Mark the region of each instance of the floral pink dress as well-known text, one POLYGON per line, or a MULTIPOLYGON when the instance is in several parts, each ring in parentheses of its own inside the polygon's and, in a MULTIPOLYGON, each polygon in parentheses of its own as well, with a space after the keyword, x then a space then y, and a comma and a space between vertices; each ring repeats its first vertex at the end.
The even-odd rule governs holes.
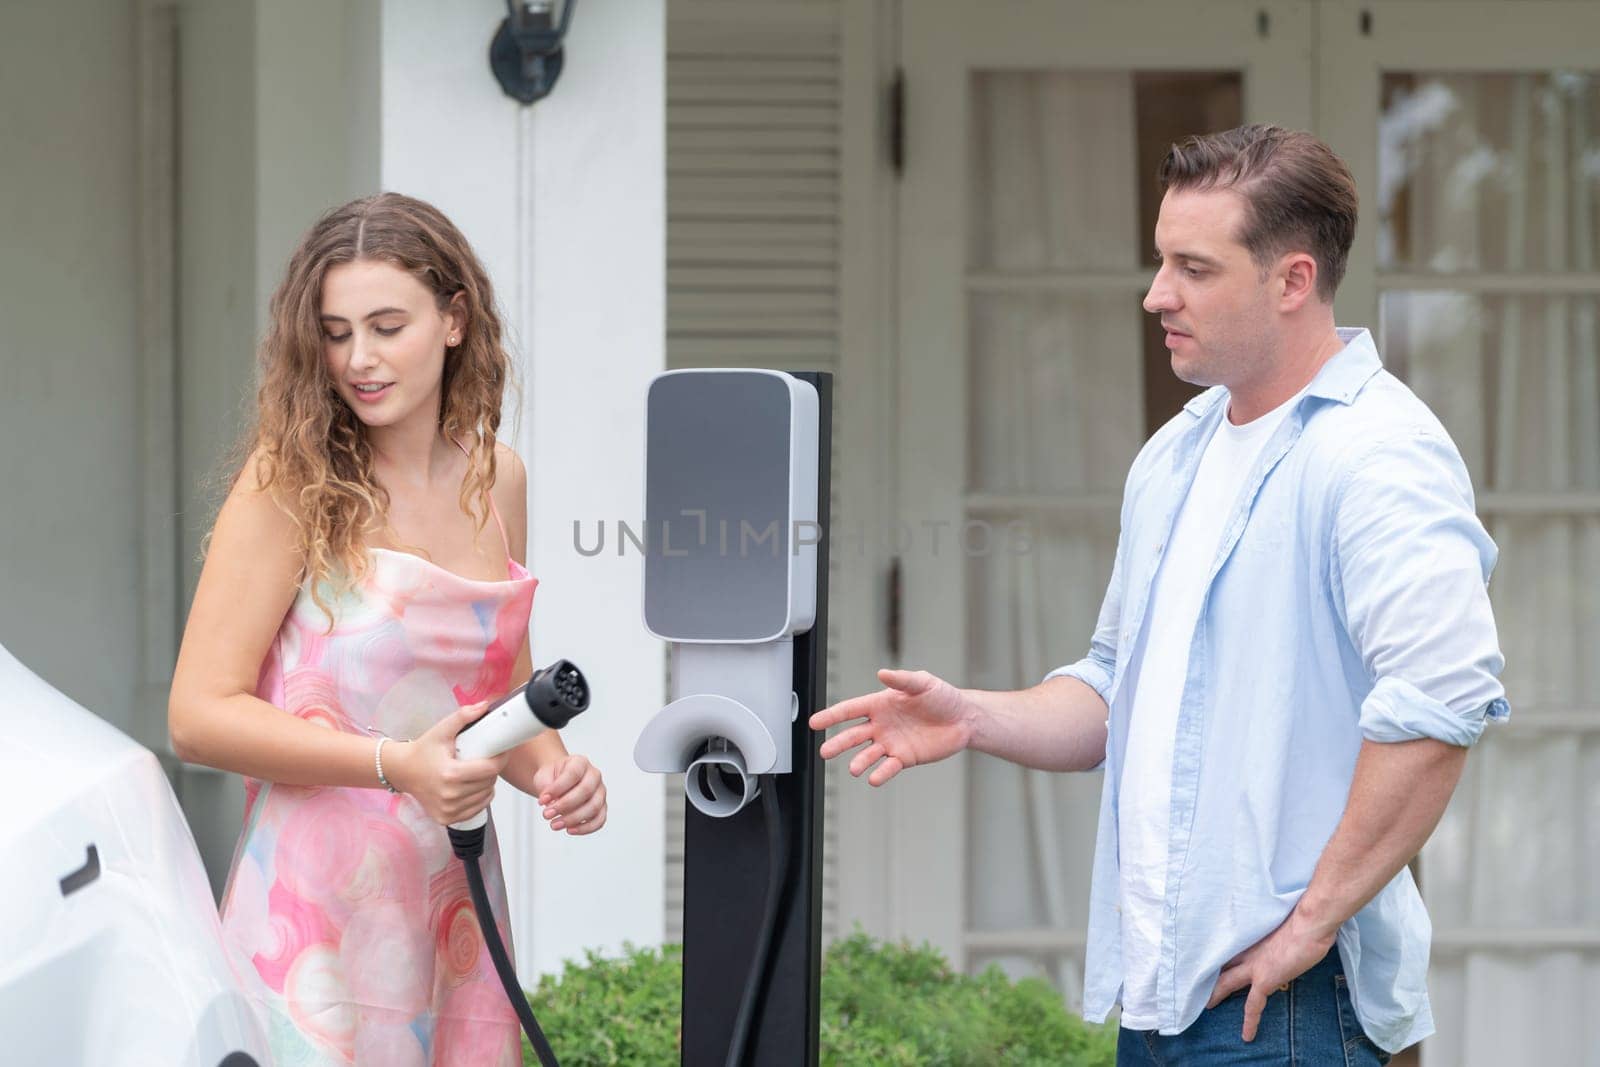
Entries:
MULTIPOLYGON (((298 787, 246 779, 246 817, 220 908, 225 941, 237 958, 254 965, 246 977, 266 1023, 277 1067, 338 1064, 520 1066, 520 1028, 487 954, 460 862, 453 856, 444 827, 432 821, 414 799, 378 788, 298 787)), ((264 662, 256 694, 280 708, 328 728, 374 737, 415 738, 454 709, 503 694, 526 636, 536 581, 512 559, 509 581, 468 580, 415 555, 375 548, 367 576, 346 595, 326 589, 334 627, 303 586, 264 662)), ((509 950, 511 943, 500 858, 492 820, 481 862, 498 929, 509 950)))

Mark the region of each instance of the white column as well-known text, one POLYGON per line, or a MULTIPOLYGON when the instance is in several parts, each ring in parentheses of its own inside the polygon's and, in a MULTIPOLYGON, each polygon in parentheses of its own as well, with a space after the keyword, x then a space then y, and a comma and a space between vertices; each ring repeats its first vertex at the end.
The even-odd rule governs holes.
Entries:
POLYGON ((493 0, 438 4, 428 0, 389 0, 383 7, 381 49, 381 186, 430 200, 454 220, 479 252, 496 288, 525 387, 519 411, 509 402, 504 437, 517 445, 529 468, 529 568, 540 579, 533 619, 533 655, 536 666, 564 656, 581 666, 596 690, 593 708, 565 731, 568 748, 589 755, 606 775, 611 818, 600 834, 575 839, 549 832, 534 802, 503 788, 494 808, 505 861, 519 971, 526 985, 588 947, 615 952, 623 941, 658 943, 663 925, 663 814, 660 783, 632 768, 631 747, 644 720, 663 703, 662 651, 639 623, 640 559, 615 554, 615 521, 643 513, 643 396, 649 378, 664 367, 664 0, 583 0, 574 16, 562 76, 552 95, 527 109, 504 95, 490 73, 486 51, 506 6, 493 0), (607 553, 586 559, 573 548, 572 522, 582 521, 589 544, 602 518, 608 533, 607 553))

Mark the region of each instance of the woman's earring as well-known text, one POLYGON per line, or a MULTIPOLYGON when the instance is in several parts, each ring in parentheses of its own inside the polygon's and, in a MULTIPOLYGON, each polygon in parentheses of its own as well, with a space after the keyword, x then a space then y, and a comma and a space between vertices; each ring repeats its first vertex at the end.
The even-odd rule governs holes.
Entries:
POLYGON ((457 338, 455 335, 451 335, 448 339, 448 344, 452 346, 457 343, 457 338))

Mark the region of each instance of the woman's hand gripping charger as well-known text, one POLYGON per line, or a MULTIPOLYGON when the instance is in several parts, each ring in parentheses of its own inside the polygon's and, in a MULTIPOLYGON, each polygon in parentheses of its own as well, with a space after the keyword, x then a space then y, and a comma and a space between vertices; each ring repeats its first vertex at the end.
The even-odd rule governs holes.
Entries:
MULTIPOLYGON (((457 758, 468 759, 489 758, 530 740, 547 729, 559 730, 589 706, 590 690, 585 678, 574 664, 562 659, 533 674, 528 682, 491 705, 481 717, 456 736, 457 758)), ((472 830, 483 826, 488 821, 486 809, 465 822, 452 825, 455 830, 472 830)))

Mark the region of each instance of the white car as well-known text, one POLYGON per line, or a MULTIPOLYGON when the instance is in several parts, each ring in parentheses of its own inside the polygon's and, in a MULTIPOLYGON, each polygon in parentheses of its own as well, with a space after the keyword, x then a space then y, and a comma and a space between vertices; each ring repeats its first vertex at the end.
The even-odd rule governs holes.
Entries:
POLYGON ((22 1065, 151 1065, 193 1067, 271 1067, 265 1034, 222 947, 217 910, 188 825, 154 754, 48 685, 0 645, 0 814, 0 1061, 22 1065))

